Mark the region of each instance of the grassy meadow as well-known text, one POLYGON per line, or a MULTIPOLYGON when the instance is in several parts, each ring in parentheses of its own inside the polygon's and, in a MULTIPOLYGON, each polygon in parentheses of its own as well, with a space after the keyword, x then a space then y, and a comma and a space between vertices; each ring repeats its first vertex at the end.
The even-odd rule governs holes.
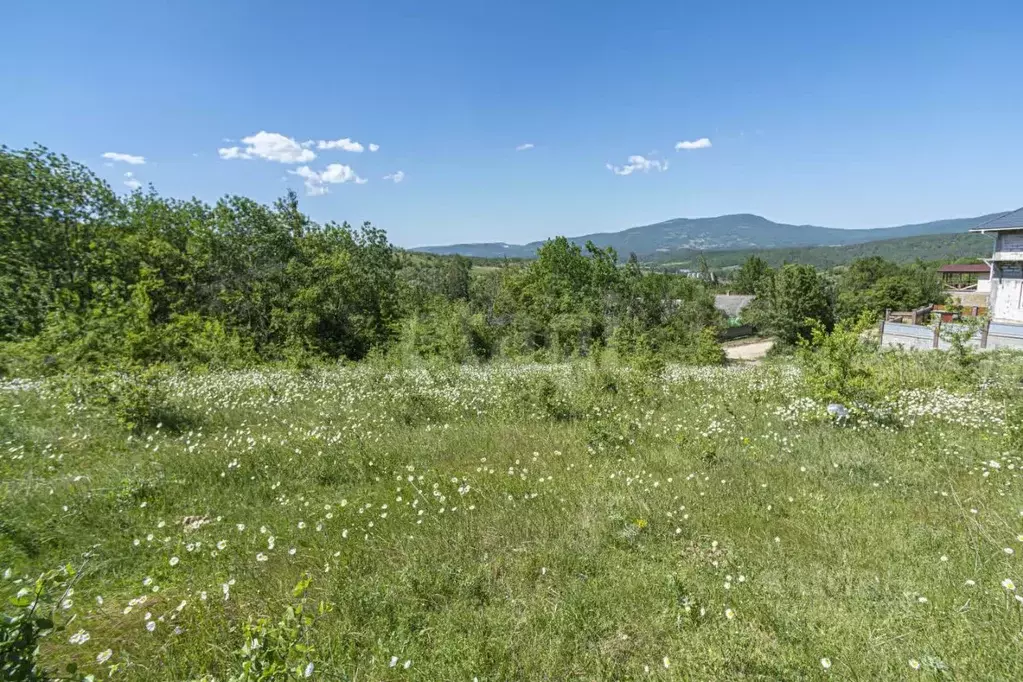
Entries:
POLYGON ((154 404, 133 429, 114 419, 115 408, 74 399, 88 389, 57 380, 0 383, 0 590, 7 604, 30 602, 38 574, 71 564, 74 577, 58 575, 36 610, 54 609, 58 628, 41 642, 41 658, 52 671, 124 680, 240 680, 306 678, 328 680, 716 680, 919 679, 1010 680, 1023 678, 1023 569, 1023 498, 1018 430, 1020 360, 986 361, 977 380, 954 382, 936 355, 881 354, 872 360, 876 381, 890 387, 882 400, 837 419, 806 391, 799 369, 788 361, 718 368, 670 367, 652 373, 586 363, 418 368, 352 367, 169 375, 140 398, 154 404))

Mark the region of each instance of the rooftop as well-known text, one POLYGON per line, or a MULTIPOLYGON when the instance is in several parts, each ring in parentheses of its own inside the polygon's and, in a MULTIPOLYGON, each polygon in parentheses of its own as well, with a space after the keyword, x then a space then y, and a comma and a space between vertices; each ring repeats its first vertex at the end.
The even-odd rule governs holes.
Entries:
POLYGON ((751 295, 715 295, 715 307, 723 312, 730 318, 735 318, 755 297, 751 295))
POLYGON ((940 266, 937 272, 954 274, 961 273, 969 273, 988 274, 990 271, 990 265, 981 263, 983 264, 952 264, 940 266))
POLYGON ((1023 208, 1020 208, 989 220, 968 231, 973 232, 983 232, 1009 230, 1023 230, 1023 208))

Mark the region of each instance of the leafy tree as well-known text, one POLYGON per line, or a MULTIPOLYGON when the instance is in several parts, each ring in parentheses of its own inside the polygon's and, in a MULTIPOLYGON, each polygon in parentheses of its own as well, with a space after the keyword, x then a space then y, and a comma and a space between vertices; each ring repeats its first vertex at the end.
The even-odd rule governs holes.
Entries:
POLYGON ((673 275, 644 273, 634 255, 621 267, 615 250, 575 244, 562 236, 546 242, 532 262, 495 261, 497 269, 474 269, 472 259, 400 252, 373 225, 316 224, 301 212, 297 195, 291 191, 270 205, 231 195, 213 204, 163 198, 152 189, 120 197, 86 168, 38 147, 20 151, 0 149, 0 336, 5 371, 61 371, 76 367, 132 367, 171 363, 225 368, 268 360, 303 365, 322 359, 360 359, 396 348, 457 362, 487 358, 496 352, 537 353, 553 359, 588 354, 612 338, 623 356, 642 351, 682 359, 714 349, 706 343, 722 320, 704 283, 673 275))
POLYGON ((944 302, 945 295, 934 268, 919 262, 904 267, 875 256, 856 260, 838 277, 836 314, 840 318, 858 318, 865 312, 876 318, 887 309, 900 310, 911 310, 930 304, 944 302))
POLYGON ((801 339, 810 339, 816 323, 829 332, 834 323, 834 300, 832 288, 828 281, 811 266, 788 264, 777 271, 766 281, 762 292, 754 302, 743 311, 743 318, 776 336, 781 344, 794 347, 801 339))
POLYGON ((751 255, 741 266, 731 284, 732 288, 739 294, 754 295, 763 287, 765 280, 771 276, 772 272, 766 261, 756 255, 751 255))

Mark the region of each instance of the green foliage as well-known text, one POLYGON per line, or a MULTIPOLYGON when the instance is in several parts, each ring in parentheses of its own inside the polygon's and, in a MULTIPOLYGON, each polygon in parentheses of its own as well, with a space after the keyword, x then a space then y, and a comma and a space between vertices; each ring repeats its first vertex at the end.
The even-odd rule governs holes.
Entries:
POLYGON ((91 408, 113 416, 116 421, 124 427, 137 432, 156 426, 165 426, 173 430, 187 424, 188 420, 169 400, 167 384, 169 369, 159 364, 147 367, 127 370, 91 373, 85 372, 65 375, 61 380, 61 393, 69 402, 91 408))
POLYGON ((743 320, 775 335, 782 346, 795 346, 802 340, 810 340, 817 325, 829 332, 834 323, 834 297, 832 285, 811 266, 790 264, 776 271, 772 277, 765 279, 756 299, 742 313, 743 320))
POLYGON ((696 341, 686 359, 692 364, 701 365, 719 365, 724 364, 726 357, 725 352, 718 340, 715 330, 711 328, 705 328, 697 334, 696 341))
MULTIPOLYGON (((940 338, 949 344, 948 356, 953 366, 953 371, 958 381, 970 381, 975 378, 980 359, 978 353, 970 343, 987 322, 986 318, 957 315, 958 319, 953 324, 940 324, 939 329, 940 338)), ((961 310, 953 309, 953 312, 961 313, 961 310)))
POLYGON ((838 278, 836 312, 839 318, 857 318, 864 313, 870 313, 876 320, 887 310, 912 310, 930 304, 943 303, 946 297, 935 268, 919 262, 909 265, 901 266, 877 256, 855 260, 838 278))
POLYGON ((754 255, 765 261, 768 266, 777 268, 789 263, 800 263, 824 270, 848 265, 859 259, 878 257, 900 264, 912 264, 919 260, 948 262, 963 259, 987 258, 991 252, 990 236, 966 233, 967 229, 981 223, 982 219, 963 221, 959 232, 877 240, 864 243, 834 246, 807 246, 753 249, 702 251, 685 250, 647 256, 642 261, 650 268, 679 268, 696 269, 700 255, 704 256, 709 267, 714 269, 737 268, 754 255))
POLYGON ((297 601, 288 605, 279 619, 262 616, 258 618, 249 618, 242 628, 244 644, 234 652, 239 672, 228 677, 228 682, 274 682, 286 680, 299 680, 311 677, 316 668, 312 658, 316 652, 311 642, 311 633, 316 620, 330 610, 329 604, 321 600, 312 611, 305 594, 312 581, 306 577, 295 586, 292 595, 297 601))
POLYGON ((763 288, 766 279, 772 276, 770 268, 764 260, 756 255, 750 255, 743 263, 729 285, 736 293, 749 295, 753 295, 763 288))
POLYGON ((586 355, 618 334, 623 356, 632 353, 633 339, 645 333, 653 350, 685 358, 701 329, 722 324, 706 286, 685 277, 643 274, 634 256, 621 268, 614 250, 579 246, 560 236, 544 244, 531 264, 497 261, 476 269, 471 259, 399 252, 389 244, 384 232, 369 225, 315 224, 299 210, 297 195, 290 193, 268 206, 234 195, 211 205, 162 198, 152 190, 120 198, 85 168, 42 148, 0 151, 4 172, 0 188, 0 236, 6 248, 0 259, 0 371, 10 374, 56 374, 85 367, 173 365, 217 370, 277 361, 296 368, 308 368, 327 360, 360 360, 373 353, 395 359, 434 358, 453 363, 487 360, 498 354, 553 361, 586 355))
POLYGON ((77 575, 76 569, 69 564, 64 567, 46 572, 27 584, 19 580, 20 586, 12 581, 9 569, 3 576, 2 585, 4 593, 9 591, 4 610, 0 618, 0 675, 5 680, 20 682, 46 682, 52 680, 86 680, 77 671, 77 666, 71 662, 60 672, 48 670, 39 663, 40 646, 45 639, 55 633, 66 631, 68 623, 61 621, 62 604, 71 596, 77 575))
POLYGON ((811 328, 811 338, 801 340, 799 346, 799 359, 803 369, 803 377, 813 396, 822 401, 842 403, 847 405, 857 401, 872 398, 868 391, 872 384, 872 373, 868 368, 866 357, 871 349, 864 340, 864 333, 873 326, 873 316, 865 312, 859 319, 840 321, 830 334, 819 321, 813 320, 808 322, 811 328))

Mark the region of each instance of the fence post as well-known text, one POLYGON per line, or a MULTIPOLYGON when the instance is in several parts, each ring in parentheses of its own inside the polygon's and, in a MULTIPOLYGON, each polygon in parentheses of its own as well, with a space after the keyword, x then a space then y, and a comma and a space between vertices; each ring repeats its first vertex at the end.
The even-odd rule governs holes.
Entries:
POLYGON ((989 329, 991 323, 990 319, 987 318, 981 332, 980 349, 986 349, 988 341, 989 329))
POLYGON ((878 349, 884 346, 884 339, 885 327, 888 314, 889 310, 886 309, 885 314, 882 316, 879 327, 879 342, 878 349))
POLYGON ((937 324, 933 329, 932 349, 939 349, 939 334, 942 322, 940 315, 937 324))

